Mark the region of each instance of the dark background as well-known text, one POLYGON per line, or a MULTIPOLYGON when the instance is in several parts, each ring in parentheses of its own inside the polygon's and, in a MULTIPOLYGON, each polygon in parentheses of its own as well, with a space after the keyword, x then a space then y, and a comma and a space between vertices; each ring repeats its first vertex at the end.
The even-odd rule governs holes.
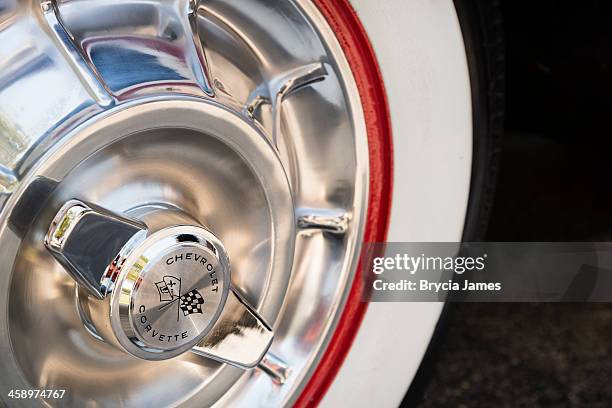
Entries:
MULTIPOLYGON (((502 0, 506 55, 506 117, 498 185, 487 237, 489 241, 612 241, 612 1, 542 1, 502 0)), ((556 407, 575 406, 612 407, 612 304, 542 304, 451 304, 447 309, 440 335, 432 348, 434 353, 421 407, 450 406, 547 406, 556 407)))

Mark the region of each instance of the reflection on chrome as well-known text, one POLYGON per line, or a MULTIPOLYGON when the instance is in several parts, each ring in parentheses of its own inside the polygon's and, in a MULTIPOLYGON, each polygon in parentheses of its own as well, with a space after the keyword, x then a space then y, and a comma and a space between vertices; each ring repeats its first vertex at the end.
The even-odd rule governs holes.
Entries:
POLYGON ((196 406, 252 406, 253 401, 289 406, 312 371, 331 335, 355 270, 363 233, 367 194, 367 142, 359 97, 350 69, 333 33, 310 1, 230 0, 45 0, 38 2, 19 0, 0 10, 0 260, 0 329, 0 362, 2 387, 66 389, 72 405, 83 406, 94 399, 100 406, 175 406, 184 402, 196 406))

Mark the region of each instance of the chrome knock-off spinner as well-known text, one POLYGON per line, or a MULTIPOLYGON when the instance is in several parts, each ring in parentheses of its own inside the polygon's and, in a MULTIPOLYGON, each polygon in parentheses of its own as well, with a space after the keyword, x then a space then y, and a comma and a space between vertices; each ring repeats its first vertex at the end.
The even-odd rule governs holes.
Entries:
POLYGON ((99 338, 137 357, 149 360, 170 359, 198 345, 196 352, 219 361, 246 368, 256 366, 265 354, 273 338, 272 330, 244 301, 231 301, 227 305, 237 317, 235 321, 219 320, 225 307, 228 296, 238 297, 230 288, 230 265, 226 250, 217 237, 180 211, 162 206, 147 206, 132 210, 131 214, 138 214, 141 220, 114 214, 99 207, 76 200, 70 200, 60 210, 54 219, 45 240, 45 245, 70 274, 88 293, 78 299, 83 323, 99 338), (228 342, 233 343, 229 350, 223 345, 228 342), (224 352, 216 353, 217 348, 224 352))

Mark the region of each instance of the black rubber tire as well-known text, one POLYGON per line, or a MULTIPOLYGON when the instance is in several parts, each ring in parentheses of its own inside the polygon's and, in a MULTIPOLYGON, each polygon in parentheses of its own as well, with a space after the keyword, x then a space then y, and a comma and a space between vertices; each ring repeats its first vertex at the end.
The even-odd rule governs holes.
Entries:
POLYGON ((468 242, 484 241, 495 194, 501 154, 501 140, 504 130, 505 88, 505 63, 504 36, 500 0, 456 0, 455 5, 464 38, 472 91, 473 135, 473 154, 470 193, 463 236, 463 241, 468 242))
MULTIPOLYGON (((473 130, 473 150, 470 192, 463 235, 463 242, 480 242, 486 240, 486 233, 494 197, 500 160, 501 144, 504 128, 505 83, 505 58, 502 14, 499 0, 454 0, 455 6, 463 35, 471 83, 473 130)), ((441 340, 443 338, 448 317, 453 311, 452 303, 446 303, 422 362, 401 405, 403 407, 414 407, 424 402, 424 392, 429 380, 434 373, 437 352, 442 345, 441 340)))

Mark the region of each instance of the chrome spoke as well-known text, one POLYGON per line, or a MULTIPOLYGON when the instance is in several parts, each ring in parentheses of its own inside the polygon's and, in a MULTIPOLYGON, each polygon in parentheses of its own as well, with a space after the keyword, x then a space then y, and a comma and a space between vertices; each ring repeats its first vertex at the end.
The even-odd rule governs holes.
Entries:
POLYGON ((27 166, 36 161, 49 147, 45 138, 60 127, 66 128, 85 118, 98 112, 112 102, 108 94, 75 46, 57 16, 57 7, 54 1, 38 1, 32 3, 28 13, 17 12, 1 25, 0 34, 0 128, 2 136, 0 143, 0 210, 7 199, 20 185, 27 166))
POLYGON ((185 32, 191 34, 191 38, 190 45, 193 46, 193 55, 191 64, 197 79, 203 91, 210 96, 214 96, 213 86, 211 86, 210 74, 203 44, 199 34, 198 23, 198 9, 200 0, 188 0, 187 12, 188 18, 188 27, 186 27, 185 32))
POLYGON ((197 96, 212 96, 213 92, 209 82, 208 69, 196 22, 197 4, 194 0, 184 0, 141 2, 126 0, 111 2, 103 0, 78 0, 60 4, 57 8, 60 23, 86 59, 106 88, 117 101, 126 101, 140 96, 180 92, 197 96), (118 14, 131 15, 137 20, 126 26, 125 20, 113 18, 118 14))
POLYGON ((291 369, 288 367, 287 363, 271 352, 268 352, 257 366, 260 370, 264 372, 271 377, 273 382, 279 385, 283 385, 286 381, 288 377, 291 373, 291 369))
POLYGON ((273 117, 273 122, 274 126, 273 133, 273 141, 274 145, 278 146, 278 141, 280 137, 282 129, 281 122, 283 101, 293 93, 306 86, 322 80, 326 77, 327 73, 325 66, 321 63, 315 63, 299 67, 283 74, 272 82, 272 89, 274 90, 273 117))
POLYGON ((94 67, 92 67, 90 62, 86 60, 81 51, 77 48, 73 42, 72 36, 66 29, 59 18, 57 6, 55 0, 41 0, 40 6, 44 19, 48 25, 52 37, 90 93, 97 103, 104 107, 109 106, 114 100, 104 85, 94 67))
POLYGON ((284 73, 271 81, 272 87, 275 91, 277 104, 283 101, 282 100, 303 87, 322 80, 328 75, 325 65, 317 62, 299 67, 296 68, 284 73))
POLYGON ((323 63, 312 63, 292 69, 277 76, 268 82, 259 86, 249 98, 245 106, 245 111, 251 118, 255 118, 258 111, 262 105, 267 104, 271 105, 273 116, 272 142, 277 147, 281 131, 282 104, 285 99, 302 88, 325 79, 328 74, 326 67, 323 63))
POLYGON ((319 230, 336 234, 345 234, 349 226, 350 217, 344 210, 331 210, 309 209, 300 209, 298 217, 298 227, 304 230, 319 230))

